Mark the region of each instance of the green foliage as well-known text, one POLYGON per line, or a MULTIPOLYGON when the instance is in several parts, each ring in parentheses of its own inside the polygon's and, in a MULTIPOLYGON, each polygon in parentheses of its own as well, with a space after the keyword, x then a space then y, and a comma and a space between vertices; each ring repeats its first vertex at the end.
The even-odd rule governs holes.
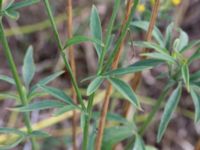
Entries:
POLYGON ((89 85, 87 89, 87 95, 91 95, 93 93, 99 88, 102 83, 104 79, 102 76, 99 76, 93 80, 89 85))

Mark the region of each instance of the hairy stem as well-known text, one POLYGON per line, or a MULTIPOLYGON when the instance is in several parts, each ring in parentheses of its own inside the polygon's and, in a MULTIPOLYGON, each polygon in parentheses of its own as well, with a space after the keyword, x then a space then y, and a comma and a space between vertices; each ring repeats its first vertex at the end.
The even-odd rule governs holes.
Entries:
POLYGON ((49 19, 51 23, 55 38, 58 45, 59 50, 61 54, 63 60, 66 68, 69 73, 72 83, 77 95, 77 97, 81 105, 83 110, 86 111, 86 108, 83 101, 78 85, 76 80, 73 74, 72 70, 68 61, 66 57, 66 55, 63 49, 62 43, 59 36, 55 22, 50 6, 49 2, 48 0, 44 0, 44 5, 45 3, 46 10, 48 14, 49 19))
MULTIPOLYGON (((25 106, 26 105, 28 104, 26 97, 26 94, 23 89, 23 86, 19 77, 19 75, 17 71, 17 70, 13 57, 4 32, 4 28, 2 23, 2 19, 0 19, 0 38, 2 45, 4 49, 4 51, 8 61, 12 74, 15 81, 17 90, 20 97, 21 104, 25 106)), ((24 114, 23 112, 24 118, 24 119, 27 130, 28 133, 32 133, 32 129, 29 116, 29 113, 25 112, 24 114)), ((34 138, 31 138, 32 148, 34 150, 36 150, 36 144, 34 138)))
MULTIPOLYGON (((156 21, 156 17, 157 19, 160 4, 160 0, 156 0, 154 5, 153 8, 151 17, 147 33, 146 34, 145 40, 148 42, 150 42, 152 38, 152 34, 156 21)), ((140 82, 141 78, 141 72, 138 72, 137 74, 136 72, 132 80, 131 81, 132 89, 135 91, 137 88, 140 82)), ((127 116, 131 106, 130 102, 126 101, 124 104, 124 105, 123 109, 124 107, 123 115, 126 116, 127 116)), ((143 53, 148 52, 148 49, 144 48, 142 51, 143 53)), ((143 59, 145 59, 145 57, 140 58, 143 59)))

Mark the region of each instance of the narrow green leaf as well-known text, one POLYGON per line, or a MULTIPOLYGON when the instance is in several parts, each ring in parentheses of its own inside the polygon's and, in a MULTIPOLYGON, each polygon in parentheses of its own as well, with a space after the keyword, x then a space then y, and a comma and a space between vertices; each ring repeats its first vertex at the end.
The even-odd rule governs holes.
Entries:
POLYGON ((111 83, 117 90, 118 91, 128 100, 135 106, 140 109, 141 109, 140 104, 136 95, 128 84, 123 81, 119 79, 110 77, 110 78, 107 79, 111 82, 111 83))
POLYGON ((11 84, 16 85, 16 84, 13 78, 3 75, 0 75, 0 80, 7 82, 11 84))
POLYGON ((7 8, 10 10, 14 10, 24 7, 30 6, 39 2, 41 0, 25 0, 23 1, 22 1, 14 3, 9 7, 7 8))
POLYGON ((179 38, 180 40, 178 48, 178 51, 180 51, 188 45, 189 39, 189 38, 186 32, 181 29, 179 29, 180 34, 179 38))
POLYGON ((182 90, 181 84, 178 85, 178 86, 173 92, 170 96, 165 106, 164 112, 162 117, 161 120, 158 131, 157 138, 157 142, 161 142, 160 141, 168 125, 173 113, 175 110, 177 106, 181 96, 182 90))
POLYGON ((103 138, 102 149, 105 150, 111 150, 114 145, 119 142, 125 139, 130 137, 135 134, 135 127, 134 129, 133 125, 127 124, 129 125, 120 126, 116 126, 108 128, 105 129, 103 138))
POLYGON ((191 42, 181 50, 181 53, 185 52, 186 50, 190 50, 194 47, 196 47, 200 45, 200 40, 195 40, 197 41, 193 41, 191 42))
POLYGON ((158 52, 164 54, 169 54, 169 53, 166 48, 164 48, 157 44, 143 41, 134 41, 133 44, 134 46, 138 46, 139 47, 153 49, 158 52))
MULTIPOLYGON (((152 35, 154 38, 159 44, 160 45, 163 47, 164 47, 163 38, 163 37, 159 29, 155 26, 154 27, 152 34, 152 35)), ((135 21, 131 23, 130 26, 132 27, 136 27, 144 30, 147 31, 149 26, 149 22, 147 21, 135 21)))
POLYGON ((5 145, 1 144, 0 147, 1 150, 7 150, 11 149, 15 147, 22 142, 25 138, 26 134, 23 132, 19 130, 12 128, 0 128, 0 133, 11 135, 11 134, 14 135, 12 134, 19 136, 15 139, 10 141, 10 140, 5 143, 5 145))
POLYGON ((69 96, 65 94, 65 92, 59 89, 51 87, 48 87, 43 85, 39 85, 40 88, 47 93, 55 97, 55 98, 59 98, 58 99, 63 101, 64 102, 68 104, 75 105, 73 101, 69 96))
POLYGON ((11 108, 8 109, 12 111, 22 112, 26 112, 38 110, 41 110, 53 108, 63 107, 65 104, 57 101, 49 100, 43 100, 41 101, 32 103, 26 106, 17 107, 11 108))
POLYGON ((26 52, 24 59, 24 61, 22 69, 22 73, 24 82, 26 86, 26 87, 30 87, 29 86, 34 76, 35 72, 35 66, 33 58, 33 47, 31 46, 29 46, 26 52))
POLYGON ((171 46, 173 31, 174 27, 174 23, 172 23, 168 25, 165 33, 165 47, 168 49, 172 48, 169 46, 171 46))
POLYGON ((155 59, 145 59, 147 60, 142 60, 135 63, 129 66, 124 68, 120 68, 107 72, 104 74, 102 75, 106 76, 109 75, 107 76, 123 75, 127 74, 132 73, 140 72, 146 69, 150 69, 156 66, 157 65, 162 63, 163 61, 155 59))
POLYGON ((195 91, 195 87, 192 87, 190 92, 195 108, 195 121, 196 123, 200 121, 200 94, 199 94, 195 91))
MULTIPOLYGON (((90 21, 90 28, 93 38, 98 39, 100 41, 102 41, 102 32, 101 23, 99 15, 97 8, 93 5, 91 12, 90 21)), ((99 59, 101 54, 102 49, 101 45, 100 45, 96 43, 94 45, 99 59)))
POLYGON ((102 83, 104 79, 102 76, 99 76, 95 78, 89 85, 87 89, 87 95, 91 95, 93 93, 99 88, 102 83))
POLYGON ((45 85, 56 79, 58 77, 64 73, 64 71, 59 71, 61 72, 57 72, 50 75, 41 80, 35 85, 31 88, 29 95, 36 91, 38 87, 38 85, 45 85))
POLYGON ((66 106, 65 106, 61 108, 58 109, 60 110, 58 110, 53 114, 56 116, 58 116, 63 114, 69 111, 77 109, 78 108, 73 105, 68 105, 66 106))
POLYGON ((176 63, 175 59, 169 55, 160 53, 152 52, 154 53, 146 53, 142 54, 142 56, 146 56, 152 58, 165 61, 173 64, 176 63))
POLYGON ((183 64, 183 67, 182 65, 181 71, 184 82, 186 85, 187 90, 190 91, 190 78, 189 69, 187 64, 183 64))
POLYGON ((0 93, 0 99, 7 99, 11 100, 9 99, 18 100, 19 99, 17 95, 16 94, 8 93, 0 93))
POLYGON ((5 15, 12 19, 16 20, 19 19, 20 15, 19 12, 18 12, 14 10, 7 10, 6 12, 5 10, 5 15))
POLYGON ((50 136, 48 133, 40 130, 36 130, 34 131, 30 134, 29 135, 30 137, 39 138, 45 138, 50 136))
POLYGON ((143 141, 140 136, 136 134, 135 143, 133 149, 134 150, 146 150, 145 147, 145 145, 143 141))
POLYGON ((190 78, 191 81, 196 81, 200 80, 200 70, 196 72, 191 75, 190 78))
POLYGON ((104 45, 99 39, 87 37, 85 36, 75 36, 72 38, 67 40, 67 41, 63 49, 65 49, 73 45, 78 44, 85 42, 90 42, 94 43, 99 46, 101 47, 105 46, 104 45))

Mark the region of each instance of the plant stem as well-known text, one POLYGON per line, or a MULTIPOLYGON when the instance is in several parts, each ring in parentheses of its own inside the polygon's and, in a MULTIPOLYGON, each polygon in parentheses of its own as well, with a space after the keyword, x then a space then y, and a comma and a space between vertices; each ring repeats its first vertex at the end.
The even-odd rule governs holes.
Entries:
MULTIPOLYGON (((148 42, 150 42, 152 38, 152 34, 156 21, 156 17, 157 19, 160 4, 160 0, 156 0, 154 5, 153 8, 151 17, 147 33, 146 34, 145 40, 148 42)), ((141 72, 138 72, 137 74, 136 72, 132 80, 131 81, 132 89, 135 91, 137 88, 140 82, 141 78, 141 72)), ((124 108, 123 115, 126 116, 127 116, 131 106, 130 102, 126 101, 124 104, 123 110, 124 108)), ((141 51, 144 53, 148 52, 148 49, 145 48, 141 51)), ((141 57, 141 59, 146 59, 146 57, 141 57)))
MULTIPOLYGON (((72 0, 67 0, 66 14, 67 16, 67 34, 68 38, 72 38, 73 36, 73 24, 72 20, 73 22, 72 16, 73 18, 72 4, 72 0)), ((73 146, 73 150, 77 150, 78 148, 77 149, 76 138, 76 133, 77 135, 76 126, 77 118, 76 111, 73 111, 72 124, 72 138, 73 146)), ((76 78, 76 65, 75 61, 74 50, 73 46, 70 46, 69 49, 69 54, 70 64, 72 69, 73 75, 74 73, 74 78, 76 78)), ((74 89, 72 85, 71 89, 72 97, 75 103, 77 103, 77 97, 75 89, 74 89)))
MULTIPOLYGON (((127 4, 126 13, 125 17, 123 21, 119 39, 113 52, 109 58, 108 62, 107 62, 103 71, 110 65, 112 66, 112 69, 116 69, 118 65, 121 54, 123 50, 124 42, 127 31, 133 16, 137 5, 138 4, 138 0, 135 0, 133 6, 133 2, 132 0, 128 0, 127 4)), ((95 150, 100 150, 101 148, 103 136, 103 134, 105 126, 106 117, 108 109, 110 97, 112 93, 112 86, 110 83, 107 88, 105 97, 103 103, 103 107, 101 113, 99 125, 98 130, 95 147, 95 150)))
MULTIPOLYGON (((23 89, 23 86, 20 80, 15 63, 9 47, 8 42, 7 40, 4 32, 4 28, 2 23, 2 19, 0 19, 0 39, 5 52, 6 58, 7 56, 8 63, 9 63, 12 74, 15 81, 17 90, 20 97, 21 102, 22 106, 23 104, 24 106, 28 104, 27 100, 26 99, 26 95, 23 89)), ((23 112, 25 124, 27 129, 27 132, 30 133, 32 132, 32 129, 29 116, 29 113, 25 112, 24 114, 23 112)), ((31 138, 32 148, 34 150, 36 149, 36 144, 34 138, 31 138)))
POLYGON ((58 33, 55 22, 50 6, 49 2, 48 0, 44 0, 44 5, 45 3, 46 10, 48 14, 49 19, 51 23, 55 38, 58 45, 59 50, 61 54, 63 60, 66 68, 69 73, 72 83, 77 95, 77 97, 81 105, 83 110, 86 111, 86 108, 83 101, 78 85, 74 76, 72 72, 72 70, 68 61, 66 57, 66 55, 63 49, 63 47, 58 33))

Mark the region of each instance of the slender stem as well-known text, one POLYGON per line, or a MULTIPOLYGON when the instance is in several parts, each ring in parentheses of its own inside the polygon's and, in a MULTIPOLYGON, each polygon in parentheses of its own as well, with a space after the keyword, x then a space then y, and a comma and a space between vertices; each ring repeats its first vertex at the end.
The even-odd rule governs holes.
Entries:
POLYGON ((61 54, 63 60, 66 68, 69 73, 72 83, 77 95, 77 97, 81 105, 83 110, 84 110, 85 112, 86 108, 83 101, 78 85, 74 76, 72 72, 72 70, 68 61, 66 57, 66 55, 63 49, 63 47, 58 33, 54 18, 51 10, 50 5, 48 0, 44 0, 44 5, 45 3, 46 10, 48 14, 49 19, 51 23, 55 38, 58 45, 59 50, 61 54))
MULTIPOLYGON (((67 0, 66 15, 67 13, 67 34, 68 38, 72 38, 73 36, 73 24, 72 20, 73 22, 72 16, 73 18, 73 13, 72 0, 67 0)), ((77 130, 76 126, 77 118, 76 111, 73 111, 72 124, 72 138, 73 146, 73 150, 77 150, 78 148, 77 149, 76 138, 77 130)), ((75 47, 71 46, 69 48, 69 59, 73 74, 74 74, 74 78, 76 78, 76 66, 74 52, 74 48, 75 47)), ((72 97, 75 103, 77 103, 77 97, 75 89, 74 89, 72 85, 71 89, 72 97)))
MULTIPOLYGON (((137 5, 138 4, 138 0, 134 0, 134 5, 132 0, 128 0, 127 5, 125 18, 124 18, 120 32, 120 36, 115 48, 114 49, 114 50, 105 66, 105 67, 102 71, 106 70, 111 64, 112 68, 112 69, 116 69, 118 65, 121 54, 123 50, 124 42, 127 31, 133 16, 137 5)), ((95 147, 95 150, 100 150, 102 142, 104 129, 105 127, 106 117, 108 109, 110 97, 112 93, 112 86, 110 83, 107 88, 103 104, 103 109, 102 107, 101 113, 98 130, 95 147)))
MULTIPOLYGON (((151 41, 152 37, 152 33, 155 25, 159 10, 160 2, 160 0, 156 0, 154 5, 153 8, 150 21, 147 33, 146 34, 145 40, 149 42, 151 41)), ((136 73, 131 81, 132 89, 135 91, 137 88, 140 82, 141 78, 141 72, 137 72, 139 73, 136 73)), ((123 115, 126 116, 127 116, 131 106, 130 102, 126 101, 124 104, 123 111, 123 115)), ((144 48, 142 51, 145 53, 146 52, 148 52, 148 49, 144 48)), ((141 59, 146 59, 146 57, 142 57, 141 59)))
MULTIPOLYGON (((13 77, 15 81, 17 90, 20 97, 21 103, 23 105, 27 105, 28 103, 26 99, 26 95, 23 89, 23 86, 20 80, 15 63, 12 55, 11 52, 9 45, 4 32, 4 28, 2 23, 2 19, 0 19, 0 39, 5 52, 5 54, 8 60, 13 77)), ((29 116, 29 113, 25 112, 24 114, 23 112, 25 124, 27 129, 27 132, 30 133, 32 132, 32 129, 29 116)), ((36 148, 36 144, 33 138, 31 138, 32 145, 32 149, 35 150, 36 148)))
POLYGON ((162 92, 160 96, 153 107, 151 112, 150 112, 148 116, 145 120, 145 121, 139 130, 139 134, 142 135, 143 135, 145 131, 150 124, 153 120, 156 113, 159 109, 163 101, 167 95, 170 88, 171 87, 166 87, 168 88, 165 88, 162 92))

